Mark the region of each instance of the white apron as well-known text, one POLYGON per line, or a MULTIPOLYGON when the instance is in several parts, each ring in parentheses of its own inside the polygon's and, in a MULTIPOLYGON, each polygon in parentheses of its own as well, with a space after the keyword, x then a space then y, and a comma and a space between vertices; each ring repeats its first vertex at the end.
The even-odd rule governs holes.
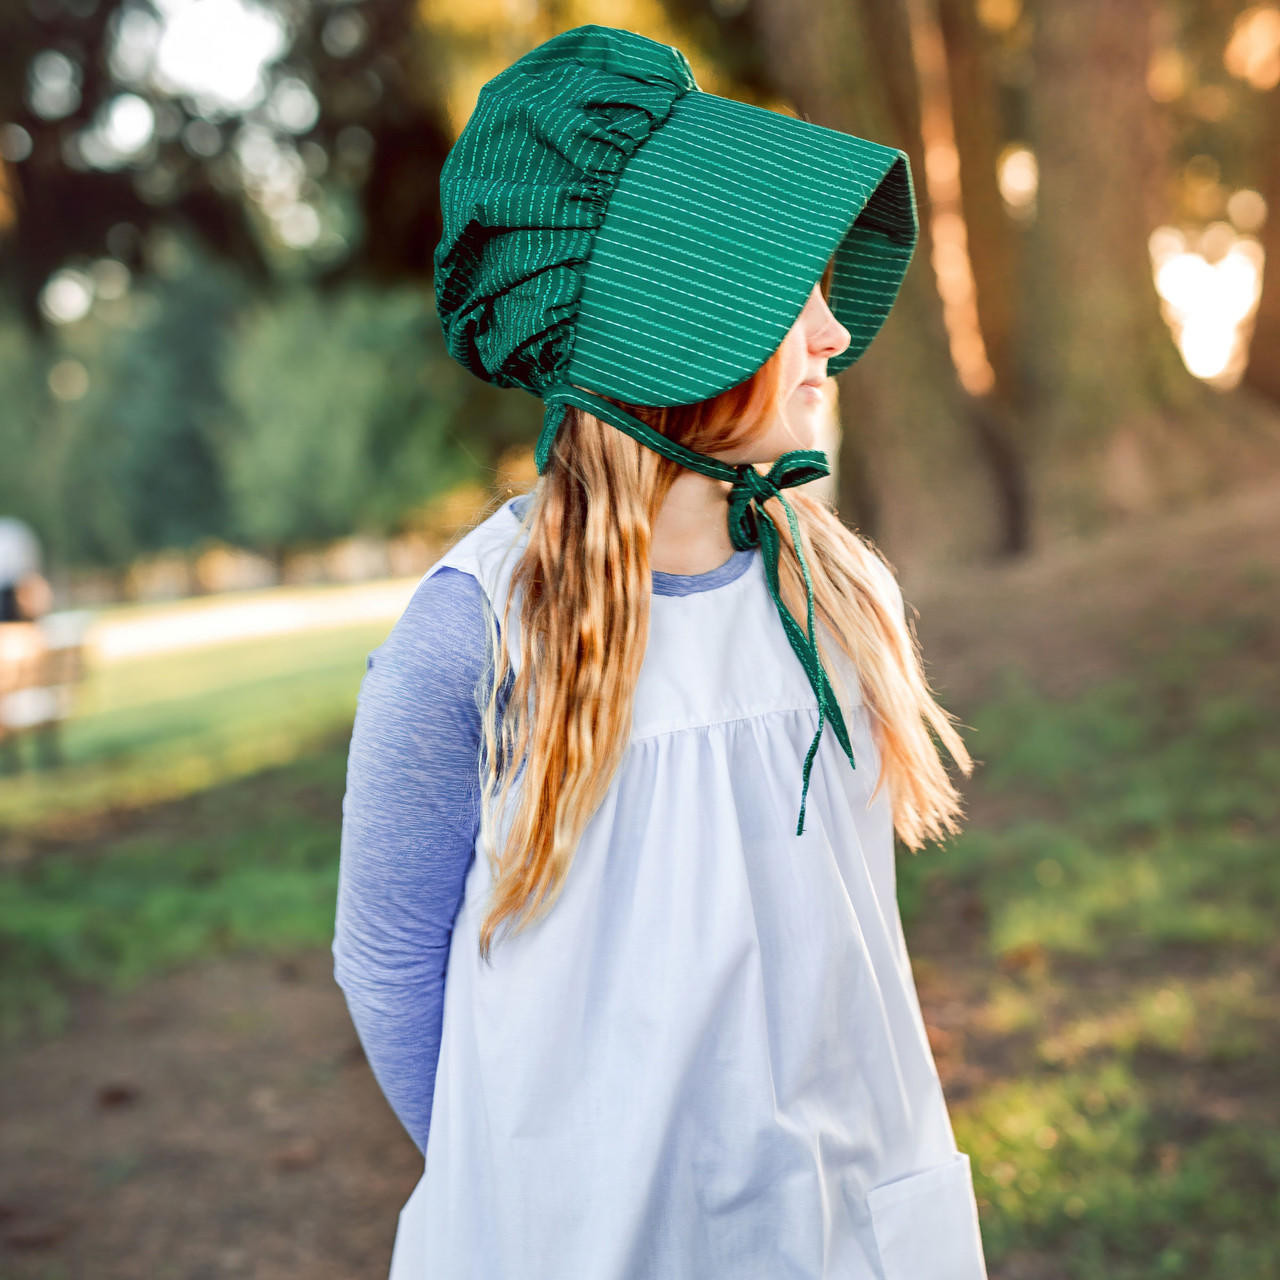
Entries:
MULTIPOLYGON (((816 697, 778 619, 760 551, 735 582, 688 596, 655 595, 628 750, 604 802, 585 830, 560 898, 544 920, 516 938, 497 935, 489 968, 476 954, 491 873, 477 850, 454 929, 446 979, 442 1040, 423 1176, 400 1213, 389 1280, 987 1280, 968 1155, 958 1151, 921 1016, 898 912, 888 789, 867 807, 880 763, 856 679, 839 651, 855 770, 827 727, 813 763, 804 834, 795 836, 804 758, 817 727, 816 697)), ((450 564, 477 577, 501 617, 521 532, 509 502, 464 536, 430 571, 450 564)))

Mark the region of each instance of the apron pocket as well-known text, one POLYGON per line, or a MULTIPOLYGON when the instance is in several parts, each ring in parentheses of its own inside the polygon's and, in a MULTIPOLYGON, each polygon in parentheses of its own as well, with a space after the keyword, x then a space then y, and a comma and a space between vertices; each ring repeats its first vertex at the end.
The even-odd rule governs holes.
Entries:
POLYGON ((866 1197, 886 1280, 988 1280, 968 1154, 958 1151, 949 1161, 872 1188, 866 1197))

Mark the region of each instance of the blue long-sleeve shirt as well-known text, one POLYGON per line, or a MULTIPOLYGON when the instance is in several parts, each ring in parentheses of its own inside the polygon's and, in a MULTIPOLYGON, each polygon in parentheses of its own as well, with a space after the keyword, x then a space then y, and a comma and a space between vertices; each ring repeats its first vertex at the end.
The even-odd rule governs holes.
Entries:
MULTIPOLYGON (((420 1151, 425 1154, 442 1025, 444 990, 452 931, 479 830, 480 713, 474 692, 484 670, 486 644, 480 584, 471 575, 447 566, 421 582, 385 641, 367 656, 350 743, 344 800, 333 951, 334 971, 370 1066, 387 1100, 420 1151)), ((744 549, 710 572, 688 576, 653 571, 654 594, 685 595, 723 585, 742 575, 757 552, 744 549)), ((500 714, 512 686, 509 675, 497 701, 500 714)), ((530 495, 511 500, 517 515, 523 516, 530 495)))

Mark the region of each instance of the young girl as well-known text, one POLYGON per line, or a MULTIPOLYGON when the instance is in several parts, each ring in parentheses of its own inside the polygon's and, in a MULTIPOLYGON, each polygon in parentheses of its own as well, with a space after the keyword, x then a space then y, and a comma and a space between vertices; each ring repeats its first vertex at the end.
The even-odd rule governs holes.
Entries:
POLYGON ((334 947, 335 971, 379 1084, 426 1158, 423 1176, 399 1215, 391 1280, 984 1280, 986 1274, 968 1156, 957 1149, 918 1003, 896 901, 894 833, 912 849, 955 830, 960 802, 928 733, 931 728, 966 773, 972 764, 948 714, 931 698, 894 576, 875 552, 802 484, 829 473, 815 442, 823 380, 858 358, 885 320, 915 246, 917 215, 906 156, 888 147, 700 91, 680 51, 627 31, 588 25, 550 39, 487 84, 441 175, 444 234, 436 254, 436 298, 450 351, 479 377, 539 394, 546 404, 535 488, 488 514, 428 571, 388 639, 368 657, 350 749, 334 947))

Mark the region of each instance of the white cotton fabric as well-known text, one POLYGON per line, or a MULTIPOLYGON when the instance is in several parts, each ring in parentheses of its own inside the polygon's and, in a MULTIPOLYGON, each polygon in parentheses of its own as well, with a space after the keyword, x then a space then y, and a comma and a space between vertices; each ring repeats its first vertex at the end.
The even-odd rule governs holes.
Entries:
MULTIPOLYGON (((652 597, 650 635, 635 700, 633 731, 618 774, 583 835, 559 900, 545 919, 518 936, 497 935, 490 968, 476 953, 491 874, 478 850, 455 925, 446 979, 442 1041, 423 1176, 400 1213, 389 1280, 986 1280, 968 1154, 958 1151, 920 1011, 897 906, 893 835, 887 787, 869 804, 880 762, 855 675, 846 664, 844 712, 857 767, 852 769, 828 726, 814 760, 803 836, 795 836, 804 758, 818 724, 816 697, 784 633, 758 552, 742 577, 698 594, 652 597)), ((477 577, 501 617, 512 568, 525 536, 509 502, 464 536, 429 572, 449 564, 477 577)))

